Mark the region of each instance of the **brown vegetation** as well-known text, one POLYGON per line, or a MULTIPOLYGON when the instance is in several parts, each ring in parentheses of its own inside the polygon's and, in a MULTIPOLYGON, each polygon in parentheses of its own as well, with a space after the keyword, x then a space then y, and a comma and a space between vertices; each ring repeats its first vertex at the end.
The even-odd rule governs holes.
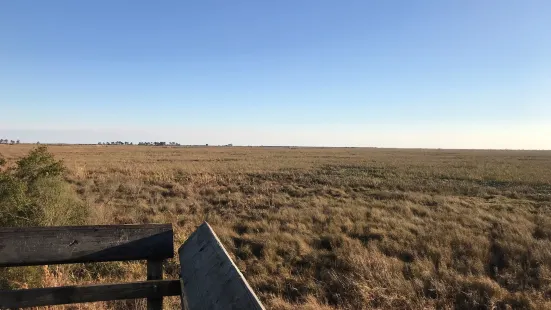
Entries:
MULTIPOLYGON (((49 148, 68 168, 67 179, 87 207, 88 224, 106 224, 168 222, 175 226, 175 243, 178 247, 203 219, 209 221, 267 308, 280 309, 529 309, 551 308, 551 152, 535 151, 490 151, 287 148, 174 148, 78 146, 58 146, 49 148)), ((41 281, 12 283, 13 287, 90 282, 115 282, 143 276, 143 263, 110 263, 44 268, 41 281)), ((33 145, 0 146, 9 164, 28 153, 33 145)), ((93 309, 106 308, 129 309, 144 305, 143 301, 91 305, 93 309)), ((166 263, 167 277, 177 278, 179 266, 175 260, 166 263)))

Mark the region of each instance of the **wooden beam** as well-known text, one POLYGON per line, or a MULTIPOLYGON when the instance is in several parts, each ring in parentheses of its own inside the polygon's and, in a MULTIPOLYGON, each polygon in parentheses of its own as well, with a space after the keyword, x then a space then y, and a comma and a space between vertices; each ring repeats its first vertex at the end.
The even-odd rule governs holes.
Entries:
POLYGON ((183 281, 182 291, 183 305, 188 307, 188 310, 211 309, 216 309, 220 310, 229 309, 259 310, 264 308, 259 300, 235 264, 231 259, 218 238, 208 223, 204 222, 186 241, 179 251, 181 270, 181 277, 183 281))
POLYGON ((37 227, 21 228, 0 228, 0 267, 92 262, 111 261, 143 260, 147 259, 160 260, 173 257, 173 232, 171 224, 149 224, 147 225, 120 225, 98 226, 37 227))
POLYGON ((150 281, 130 283, 100 285, 78 286, 72 286, 6 291, 0 291, 0 309, 10 308, 29 307, 78 303, 104 301, 113 300, 146 298, 153 297, 162 298, 162 296, 175 296, 180 295, 181 289, 179 280, 159 280, 155 281, 150 281))
MULTIPOLYGON (((158 260, 147 260, 147 280, 161 280, 163 277, 163 268, 162 261, 158 260)), ((147 310, 163 310, 163 300, 162 296, 160 297, 151 297, 147 299, 147 310)))

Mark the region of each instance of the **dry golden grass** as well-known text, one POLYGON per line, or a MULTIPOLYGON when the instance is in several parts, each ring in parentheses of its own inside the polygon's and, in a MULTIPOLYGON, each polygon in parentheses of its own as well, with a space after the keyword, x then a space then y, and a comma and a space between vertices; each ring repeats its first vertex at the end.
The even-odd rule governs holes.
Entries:
MULTIPOLYGON (((529 151, 400 150, 344 148, 168 148, 124 146, 50 146, 50 151, 63 160, 70 171, 67 178, 90 209, 90 224, 108 224, 167 222, 175 227, 175 247, 179 246, 201 221, 208 220, 266 306, 276 309, 551 309, 551 152, 529 151)), ((46 284, 125 281, 145 276, 142 263, 110 263, 103 267, 97 265, 49 268, 44 271, 46 284)), ((143 301, 75 306, 71 309, 128 309, 143 306, 143 301)), ((0 153, 11 161, 26 154, 33 145, 0 146, 0 153)), ((175 260, 166 263, 167 277, 177 278, 179 266, 175 260)), ((167 307, 175 307, 177 300, 171 300, 167 307)))

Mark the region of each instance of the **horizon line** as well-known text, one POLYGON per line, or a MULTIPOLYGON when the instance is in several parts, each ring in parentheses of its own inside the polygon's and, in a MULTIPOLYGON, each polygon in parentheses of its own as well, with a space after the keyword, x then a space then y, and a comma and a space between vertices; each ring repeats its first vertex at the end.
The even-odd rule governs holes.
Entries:
POLYGON ((544 151, 551 151, 551 149, 532 149, 510 148, 447 148, 425 147, 388 147, 366 146, 326 146, 304 145, 262 145, 222 144, 191 144, 169 145, 153 145, 125 144, 114 145, 87 143, 48 142, 46 143, 36 143, 22 142, 24 143, 8 144, 0 144, 0 147, 4 145, 10 147, 20 145, 35 145, 58 146, 86 146, 109 147, 145 147, 178 148, 230 148, 234 147, 239 148, 309 148, 319 148, 348 149, 352 148, 361 149, 399 150, 439 150, 462 151, 544 151))

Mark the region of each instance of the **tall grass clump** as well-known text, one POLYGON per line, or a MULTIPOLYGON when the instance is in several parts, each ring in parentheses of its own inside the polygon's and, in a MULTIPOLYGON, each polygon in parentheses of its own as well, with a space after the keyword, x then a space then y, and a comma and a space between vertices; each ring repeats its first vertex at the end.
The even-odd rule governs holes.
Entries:
MULTIPOLYGON (((57 225, 77 225, 84 224, 88 213, 85 205, 76 194, 69 183, 64 179, 65 169, 63 162, 55 159, 44 145, 32 150, 25 156, 16 161, 14 165, 8 166, 5 158, 0 158, 0 227, 52 226, 57 225)), ((29 283, 38 284, 41 280, 41 269, 34 267, 26 267, 22 268, 0 269, 0 288, 9 288, 25 286, 29 283)))

